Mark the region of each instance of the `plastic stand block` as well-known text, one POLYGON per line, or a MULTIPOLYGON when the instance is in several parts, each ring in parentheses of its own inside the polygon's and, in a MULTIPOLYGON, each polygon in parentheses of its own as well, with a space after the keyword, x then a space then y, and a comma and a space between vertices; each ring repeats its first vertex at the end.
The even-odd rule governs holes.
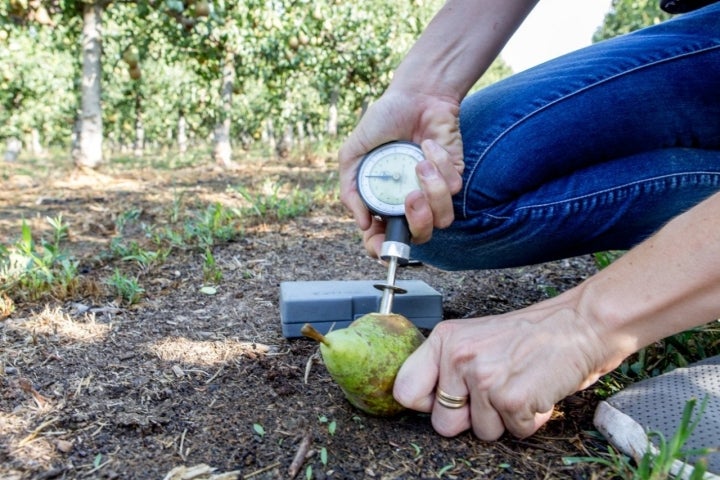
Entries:
MULTIPOLYGON (((300 329, 307 322, 324 334, 333 329, 344 328, 357 318, 367 313, 379 311, 382 292, 372 285, 385 283, 382 281, 300 281, 296 282, 280 282, 280 312, 283 335, 287 338, 301 337, 300 329)), ((418 327, 430 329, 442 320, 442 295, 423 281, 415 280, 399 280, 396 285, 408 291, 404 294, 395 294, 392 311, 406 317, 418 327)))

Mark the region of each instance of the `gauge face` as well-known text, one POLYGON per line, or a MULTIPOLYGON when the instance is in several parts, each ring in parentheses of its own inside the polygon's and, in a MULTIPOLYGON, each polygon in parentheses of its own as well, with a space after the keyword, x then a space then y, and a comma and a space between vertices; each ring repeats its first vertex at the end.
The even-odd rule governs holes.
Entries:
POLYGON ((407 194, 420 188, 415 170, 416 165, 424 158, 420 146, 407 142, 393 142, 378 147, 366 155, 361 164, 358 174, 358 189, 361 196, 370 210, 375 213, 384 216, 400 216, 405 214, 404 203, 407 194))

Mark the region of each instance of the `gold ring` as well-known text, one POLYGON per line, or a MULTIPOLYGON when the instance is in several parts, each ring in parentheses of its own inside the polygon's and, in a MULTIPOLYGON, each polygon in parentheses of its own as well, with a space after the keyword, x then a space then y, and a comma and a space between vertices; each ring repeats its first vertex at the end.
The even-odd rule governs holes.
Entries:
POLYGON ((441 390, 442 389, 437 388, 436 393, 436 398, 439 404, 447 408, 452 409, 456 409, 461 408, 467 404, 469 396, 456 396, 450 395, 441 390))

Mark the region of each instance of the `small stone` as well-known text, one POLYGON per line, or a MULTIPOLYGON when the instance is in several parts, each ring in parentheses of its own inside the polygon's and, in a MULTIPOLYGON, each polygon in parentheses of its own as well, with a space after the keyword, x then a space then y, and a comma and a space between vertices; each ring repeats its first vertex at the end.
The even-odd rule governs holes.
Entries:
POLYGON ((57 450, 63 453, 69 453, 73 448, 74 447, 73 442, 66 440, 58 439, 56 442, 56 446, 57 450))

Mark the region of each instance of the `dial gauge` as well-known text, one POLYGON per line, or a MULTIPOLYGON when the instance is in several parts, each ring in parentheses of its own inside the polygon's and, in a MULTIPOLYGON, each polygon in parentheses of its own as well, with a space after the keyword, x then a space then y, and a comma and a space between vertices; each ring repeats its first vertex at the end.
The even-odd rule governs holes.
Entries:
POLYGON ((424 158, 421 148, 413 143, 402 141, 396 141, 379 146, 367 154, 363 159, 358 172, 358 191, 368 208, 375 214, 382 216, 401 216, 405 214, 404 201, 409 192, 421 189, 414 168, 424 158))

